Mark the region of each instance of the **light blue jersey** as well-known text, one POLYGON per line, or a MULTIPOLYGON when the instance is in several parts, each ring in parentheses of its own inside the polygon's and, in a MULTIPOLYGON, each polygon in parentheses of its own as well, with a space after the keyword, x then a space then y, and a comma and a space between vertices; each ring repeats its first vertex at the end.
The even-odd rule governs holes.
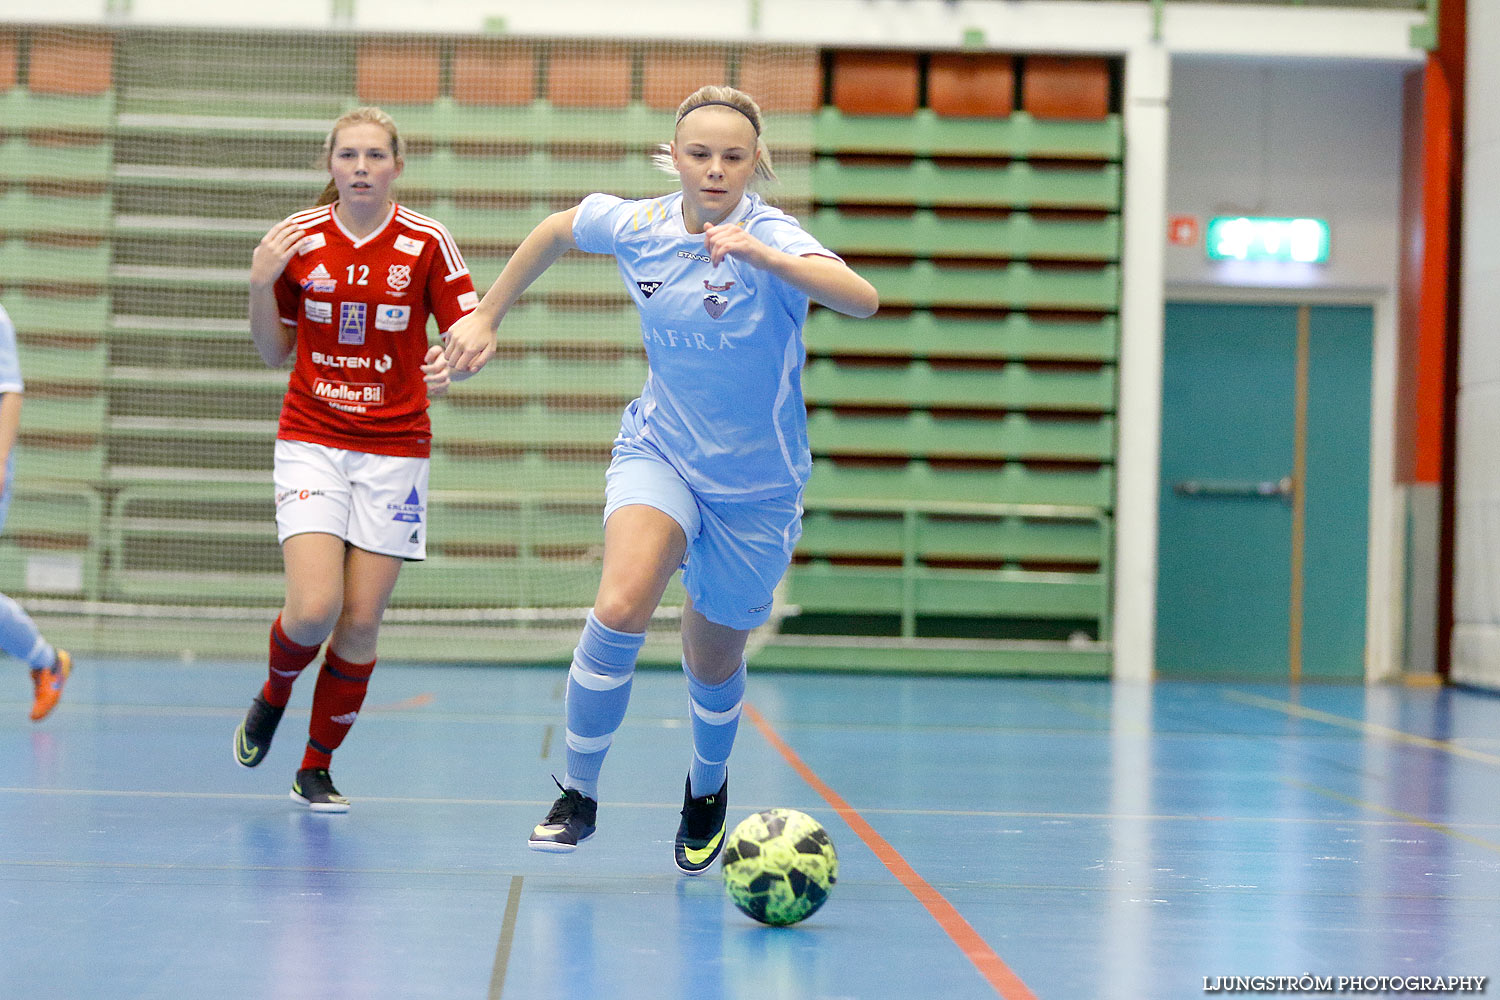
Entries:
MULTIPOLYGON (((633 201, 593 193, 579 205, 573 228, 574 241, 586 252, 613 254, 630 295, 640 311, 642 336, 651 370, 639 399, 627 411, 621 435, 637 435, 661 453, 698 495, 737 502, 796 492, 806 484, 811 464, 800 375, 805 356, 802 333, 809 301, 806 295, 772 275, 731 257, 712 268, 702 234, 689 235, 682 220, 681 191, 661 198, 633 201)), ((793 218, 765 204, 757 195, 747 194, 727 219, 770 247, 798 256, 814 254, 840 259, 802 229, 793 218)))
MULTIPOLYGON (((46 669, 58 662, 58 652, 41 635, 34 622, 20 605, 8 596, 0 593, 0 650, 24 661, 34 670, 46 669)), ((0 306, 0 394, 24 392, 19 362, 15 328, 7 313, 0 306)), ((0 528, 4 524, 11 499, 16 450, 14 446, 6 460, 4 486, 0 493, 0 528)))
POLYGON ((7 313, 0 306, 0 393, 9 392, 23 392, 24 388, 19 363, 15 328, 7 313))
MULTIPOLYGON (((0 306, 0 394, 25 392, 20 369, 15 328, 7 313, 0 306)), ((0 490, 0 527, 2 527, 9 508, 15 458, 15 447, 6 460, 3 490, 0 490)))

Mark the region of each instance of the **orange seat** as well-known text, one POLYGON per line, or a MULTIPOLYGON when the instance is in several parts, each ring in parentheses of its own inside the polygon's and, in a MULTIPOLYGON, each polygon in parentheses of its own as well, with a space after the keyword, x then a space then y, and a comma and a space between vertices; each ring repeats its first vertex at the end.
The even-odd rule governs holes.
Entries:
POLYGON ((930 56, 928 73, 928 105, 936 114, 951 117, 1008 117, 1014 110, 1014 67, 1010 56, 1002 54, 965 54, 945 53, 930 56))
POLYGON ((107 35, 89 32, 43 30, 36 33, 31 40, 28 76, 28 88, 35 93, 65 95, 99 95, 109 92, 112 86, 112 38, 107 35))
POLYGON ((769 113, 779 112, 801 114, 815 112, 823 103, 823 75, 818 53, 812 49, 797 50, 750 48, 745 51, 741 59, 739 88, 754 98, 763 111, 769 113))
POLYGON ((501 41, 463 41, 455 47, 452 65, 452 95, 456 104, 472 106, 519 106, 529 104, 535 99, 535 54, 530 44, 501 41))
POLYGON ((834 55, 832 88, 834 105, 846 115, 910 115, 918 107, 919 71, 917 54, 909 52, 860 52, 839 52, 834 55))
POLYGON ((547 99, 554 107, 623 108, 629 103, 631 95, 631 62, 629 50, 623 45, 611 43, 559 43, 552 49, 547 74, 547 99))
POLYGON ((696 48, 646 52, 643 63, 642 100, 648 107, 658 110, 675 111, 686 97, 704 85, 723 85, 728 83, 727 54, 721 50, 704 51, 696 48))
POLYGON ((439 96, 441 72, 439 50, 435 42, 381 40, 361 42, 356 55, 356 93, 361 101, 369 103, 400 103, 411 104, 430 103, 439 96))
POLYGON ((18 52, 19 44, 16 35, 10 32, 2 32, 0 36, 0 92, 8 91, 18 83, 18 52))
POLYGON ((1077 119, 1101 119, 1108 116, 1111 84, 1109 62, 1101 57, 1027 56, 1024 63, 1022 78, 1022 94, 1023 110, 1038 118, 1077 119))

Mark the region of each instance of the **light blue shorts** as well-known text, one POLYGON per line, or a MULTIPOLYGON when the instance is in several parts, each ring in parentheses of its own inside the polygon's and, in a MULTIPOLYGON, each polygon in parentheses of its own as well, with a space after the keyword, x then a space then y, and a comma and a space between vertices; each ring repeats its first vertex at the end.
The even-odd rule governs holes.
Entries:
POLYGON ((641 503, 661 511, 676 520, 688 541, 683 564, 683 583, 696 611, 717 624, 748 631, 768 620, 772 608, 773 592, 788 567, 801 532, 802 491, 744 502, 709 501, 697 496, 672 465, 650 445, 637 441, 617 441, 606 477, 605 522, 619 507, 641 503))

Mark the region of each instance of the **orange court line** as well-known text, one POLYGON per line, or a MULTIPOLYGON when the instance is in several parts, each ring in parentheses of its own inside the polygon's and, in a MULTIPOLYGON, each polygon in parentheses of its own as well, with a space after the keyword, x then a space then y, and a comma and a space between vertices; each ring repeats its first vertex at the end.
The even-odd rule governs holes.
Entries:
POLYGON ((1036 1000, 1036 996, 998 956, 949 901, 920 876, 902 856, 852 807, 816 774, 776 732, 766 720, 749 702, 745 702, 742 709, 762 735, 853 830, 887 868, 920 902, 1003 1000, 1036 1000))
POLYGON ((435 695, 430 692, 424 692, 414 696, 392 703, 370 707, 372 711, 393 711, 410 710, 427 706, 435 702, 435 695))

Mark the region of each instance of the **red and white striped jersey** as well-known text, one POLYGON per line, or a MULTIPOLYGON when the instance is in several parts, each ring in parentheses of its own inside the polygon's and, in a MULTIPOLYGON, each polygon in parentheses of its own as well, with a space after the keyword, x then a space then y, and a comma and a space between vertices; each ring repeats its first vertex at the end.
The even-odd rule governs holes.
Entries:
POLYGON ((288 217, 308 232, 302 247, 287 265, 275 289, 282 323, 297 327, 296 359, 283 402, 278 437, 376 454, 428 457, 431 437, 426 388, 420 367, 428 347, 427 322, 430 314, 442 333, 478 304, 471 276, 454 240, 441 223, 396 204, 383 225, 364 238, 355 238, 342 224, 331 206, 320 206, 288 217))

